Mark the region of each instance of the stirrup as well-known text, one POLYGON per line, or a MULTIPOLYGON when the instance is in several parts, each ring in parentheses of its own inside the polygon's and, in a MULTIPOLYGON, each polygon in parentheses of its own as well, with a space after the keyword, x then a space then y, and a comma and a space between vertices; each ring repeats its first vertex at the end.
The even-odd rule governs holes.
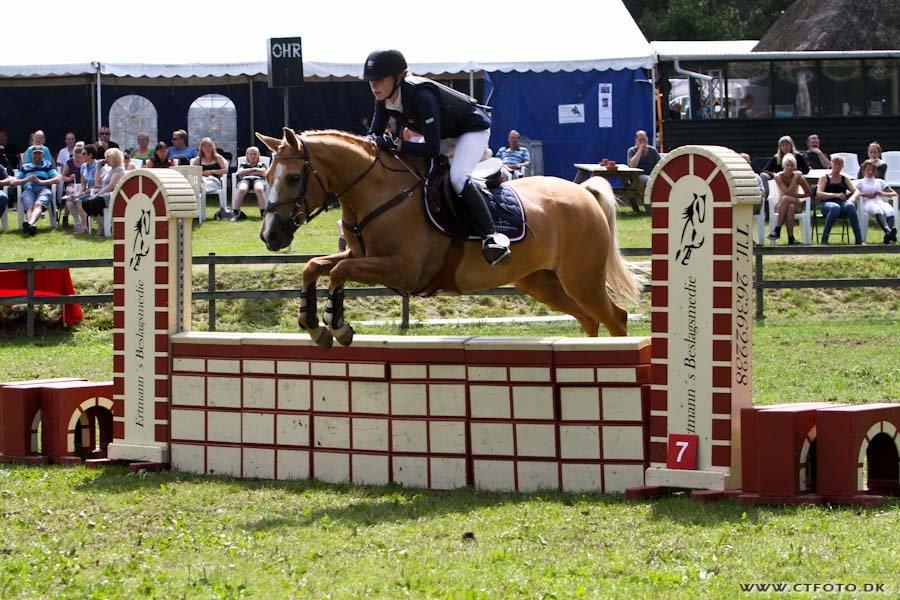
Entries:
POLYGON ((505 235, 501 233, 494 233, 484 237, 482 244, 482 252, 485 259, 491 266, 495 266, 509 256, 511 252, 509 247, 510 243, 509 238, 505 235))

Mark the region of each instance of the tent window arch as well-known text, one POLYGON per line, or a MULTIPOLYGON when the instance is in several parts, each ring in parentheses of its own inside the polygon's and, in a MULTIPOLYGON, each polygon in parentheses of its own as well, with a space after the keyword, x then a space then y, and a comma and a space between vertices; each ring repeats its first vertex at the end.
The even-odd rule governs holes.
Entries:
POLYGON ((137 133, 145 132, 149 134, 153 144, 157 138, 157 111, 151 100, 139 95, 126 95, 116 100, 111 106, 109 116, 110 138, 124 148, 132 148, 137 146, 137 133))
POLYGON ((197 98, 189 107, 188 116, 188 127, 189 143, 194 147, 198 147, 203 137, 210 137, 220 152, 226 152, 234 156, 237 149, 237 120, 235 104, 225 96, 217 94, 209 94, 197 98))

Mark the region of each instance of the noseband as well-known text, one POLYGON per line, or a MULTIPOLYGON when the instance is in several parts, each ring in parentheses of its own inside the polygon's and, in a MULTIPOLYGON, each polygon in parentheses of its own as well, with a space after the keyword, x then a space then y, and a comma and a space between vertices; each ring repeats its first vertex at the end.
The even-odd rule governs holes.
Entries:
POLYGON ((341 198, 365 178, 380 160, 377 153, 372 163, 342 191, 337 194, 327 189, 319 173, 312 164, 312 158, 308 148, 302 138, 298 138, 300 145, 300 154, 274 155, 273 164, 278 159, 301 159, 305 161, 302 168, 300 188, 296 197, 278 201, 266 203, 265 213, 277 216, 276 209, 286 204, 294 204, 293 210, 288 221, 295 231, 304 223, 308 223, 321 213, 326 211, 332 206, 336 206, 341 198), (321 205, 311 212, 309 208, 307 194, 310 172, 315 178, 325 195, 325 200, 321 205))

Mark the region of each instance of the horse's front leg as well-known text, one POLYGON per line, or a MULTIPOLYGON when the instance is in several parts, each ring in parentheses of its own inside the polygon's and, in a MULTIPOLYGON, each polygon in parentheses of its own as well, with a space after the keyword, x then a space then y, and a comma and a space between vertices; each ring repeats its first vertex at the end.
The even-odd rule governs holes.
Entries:
POLYGON ((311 337, 317 345, 328 348, 332 346, 333 342, 332 334, 328 327, 319 324, 317 313, 317 281, 319 277, 329 274, 338 263, 350 257, 350 250, 336 254, 309 260, 304 269, 300 306, 298 317, 298 325, 302 328, 309 331, 311 337))
POLYGON ((333 268, 330 275, 331 279, 328 300, 323 318, 330 326, 334 336, 340 344, 347 346, 352 343, 354 331, 344 317, 344 285, 346 281, 354 281, 359 283, 385 285, 397 289, 404 289, 409 286, 404 285, 403 268, 404 260, 400 257, 366 257, 346 260, 333 268))

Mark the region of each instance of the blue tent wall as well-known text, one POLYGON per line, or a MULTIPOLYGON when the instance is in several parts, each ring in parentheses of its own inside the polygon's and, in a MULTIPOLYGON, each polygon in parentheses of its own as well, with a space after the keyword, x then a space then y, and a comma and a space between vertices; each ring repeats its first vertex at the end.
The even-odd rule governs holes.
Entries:
POLYGON ((652 131, 652 86, 642 81, 648 79, 641 70, 542 73, 494 72, 489 74, 495 88, 490 103, 494 109, 490 148, 495 151, 506 144, 508 131, 515 129, 525 136, 543 142, 544 174, 571 179, 575 171, 572 165, 577 162, 599 162, 604 156, 624 163, 626 151, 633 143, 634 130, 641 129, 652 131), (601 82, 613 83, 613 128, 598 128, 598 87, 601 82), (558 104, 585 104, 585 122, 576 124, 558 124, 558 104))

